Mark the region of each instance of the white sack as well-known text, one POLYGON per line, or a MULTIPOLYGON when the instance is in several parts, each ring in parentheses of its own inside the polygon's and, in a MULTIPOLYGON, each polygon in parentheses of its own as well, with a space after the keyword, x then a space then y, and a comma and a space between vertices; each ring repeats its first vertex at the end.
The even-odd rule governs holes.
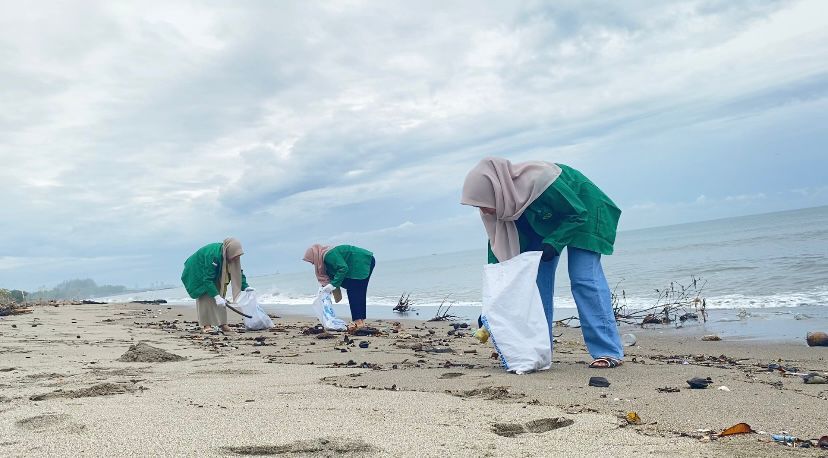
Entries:
POLYGON ((313 304, 313 308, 316 315, 319 319, 323 327, 327 330, 343 331, 347 329, 347 324, 343 320, 336 317, 332 304, 332 294, 323 292, 321 287, 319 293, 313 304))
POLYGON ((549 331, 536 281, 542 251, 530 251, 522 254, 502 263, 485 265, 484 269, 482 307, 482 321, 487 330, 506 370, 520 374, 550 368, 552 355, 549 331))
POLYGON ((261 330, 268 329, 274 326, 271 319, 258 303, 255 292, 251 291, 244 291, 238 295, 236 306, 244 313, 251 316, 252 318, 243 317, 244 325, 247 330, 261 330))

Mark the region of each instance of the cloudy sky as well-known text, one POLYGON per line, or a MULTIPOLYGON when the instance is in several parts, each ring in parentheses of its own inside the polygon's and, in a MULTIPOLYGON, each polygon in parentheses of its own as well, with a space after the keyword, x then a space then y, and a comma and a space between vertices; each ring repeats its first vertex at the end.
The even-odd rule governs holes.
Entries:
POLYGON ((26 2, 0 0, 0 192, 4 214, 0 226, 0 287, 35 289, 75 277, 132 286, 156 282, 177 283, 184 259, 198 247, 233 234, 243 241, 248 276, 302 269, 301 254, 310 242, 362 244, 385 259, 478 248, 486 241, 476 212, 457 203, 464 174, 483 156, 500 155, 514 160, 540 159, 570 164, 586 173, 623 208, 622 230, 828 204, 828 17, 824 1, 685 1, 663 2, 408 1, 26 2))

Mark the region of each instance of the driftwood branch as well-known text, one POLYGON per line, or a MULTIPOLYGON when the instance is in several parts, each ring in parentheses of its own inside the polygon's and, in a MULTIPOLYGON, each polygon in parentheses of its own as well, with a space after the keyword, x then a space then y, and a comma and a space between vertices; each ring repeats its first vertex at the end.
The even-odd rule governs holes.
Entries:
POLYGON ((414 303, 410 299, 410 293, 403 292, 401 295, 397 305, 392 310, 399 313, 406 313, 415 309, 410 306, 414 303))
POLYGON ((452 302, 448 303, 445 309, 443 311, 443 307, 446 303, 451 294, 448 294, 443 300, 438 308, 434 318, 427 320, 431 322, 438 321, 448 321, 458 319, 459 317, 455 315, 450 314, 449 312, 451 308, 454 303, 452 302))
MULTIPOLYGON (((636 325, 653 324, 665 324, 676 323, 677 326, 689 320, 695 321, 700 319, 706 322, 707 318, 706 307, 706 300, 702 295, 708 281, 692 275, 689 284, 672 281, 666 288, 654 290, 657 296, 654 305, 641 309, 633 310, 628 306, 625 290, 619 289, 621 281, 617 283, 611 292, 611 300, 613 311, 617 322, 636 325)), ((572 316, 560 320, 556 320, 554 324, 565 327, 581 327, 571 325, 571 321, 577 321, 578 317, 572 316)))

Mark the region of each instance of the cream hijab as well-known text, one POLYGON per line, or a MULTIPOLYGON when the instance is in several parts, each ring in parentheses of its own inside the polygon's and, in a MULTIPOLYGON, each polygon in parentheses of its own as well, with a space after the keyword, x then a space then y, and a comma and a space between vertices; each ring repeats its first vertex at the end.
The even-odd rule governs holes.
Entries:
POLYGON ((224 240, 222 247, 222 267, 218 287, 220 295, 224 297, 227 290, 227 284, 232 282, 233 296, 233 301, 235 301, 241 291, 241 269, 240 258, 235 258, 244 254, 241 244, 237 239, 231 237, 224 240))
POLYGON ((320 284, 320 285, 324 286, 330 283, 330 279, 327 273, 324 261, 324 255, 333 247, 329 246, 325 246, 317 244, 312 244, 306 251, 304 255, 303 260, 314 265, 316 277, 320 284))
POLYGON ((519 238, 515 222, 532 202, 546 190, 558 177, 561 173, 560 167, 552 163, 541 161, 531 161, 514 164, 503 158, 488 157, 482 160, 467 174, 462 191, 461 204, 479 207, 495 209, 495 214, 491 215, 480 213, 494 254, 499 261, 505 261, 520 254, 519 238))

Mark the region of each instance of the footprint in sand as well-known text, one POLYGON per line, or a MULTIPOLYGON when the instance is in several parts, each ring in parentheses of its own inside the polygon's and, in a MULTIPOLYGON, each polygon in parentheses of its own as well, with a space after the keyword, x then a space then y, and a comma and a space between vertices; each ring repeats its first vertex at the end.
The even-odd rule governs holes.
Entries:
POLYGON ((504 437, 514 437, 521 434, 528 433, 542 433, 572 425, 574 421, 570 419, 562 418, 546 418, 531 421, 523 424, 517 423, 498 423, 493 425, 493 432, 504 437))
POLYGON ((70 416, 65 414, 44 414, 22 419, 17 421, 16 425, 22 428, 30 430, 41 430, 60 425, 70 420, 70 416))
POLYGON ((64 431, 78 433, 82 432, 86 426, 71 422, 71 417, 66 414, 44 414, 17 420, 16 424, 18 427, 32 431, 43 431, 58 428, 64 431))
POLYGON ((335 456, 343 454, 350 456, 367 455, 378 455, 379 450, 367 443, 360 441, 349 441, 333 438, 329 439, 319 438, 313 440, 297 441, 282 445, 262 445, 232 446, 222 447, 222 452, 230 454, 252 456, 281 455, 316 456, 335 456))
POLYGON ((459 377, 465 375, 464 373, 450 372, 442 374, 439 378, 440 379, 451 379, 459 377))

